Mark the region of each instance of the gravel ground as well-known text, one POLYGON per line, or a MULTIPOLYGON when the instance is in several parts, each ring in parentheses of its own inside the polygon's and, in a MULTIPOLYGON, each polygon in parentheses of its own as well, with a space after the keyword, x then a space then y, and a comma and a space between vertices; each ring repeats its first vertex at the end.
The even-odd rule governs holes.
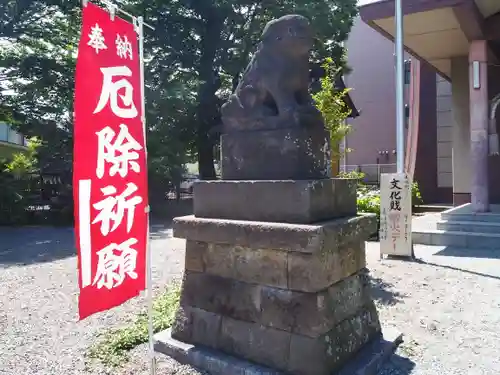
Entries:
MULTIPOLYGON (((146 305, 144 297, 135 298, 120 307, 91 317, 81 322, 77 322, 77 286, 76 261, 72 229, 22 228, 23 229, 0 228, 0 375, 60 375, 103 374, 103 370, 86 368, 84 354, 91 343, 95 341, 97 334, 105 329, 122 326, 146 305)), ((155 227, 152 232, 153 264, 153 275, 156 291, 179 277, 184 261, 184 240, 171 239, 171 229, 155 227)), ((123 373, 138 375, 141 373, 132 369, 134 360, 123 373)), ((189 374, 186 372, 166 372, 165 374, 189 374)))
MULTIPOLYGON (((405 342, 379 375, 480 375, 499 374, 500 364, 500 252, 470 251, 466 253, 457 249, 417 246, 416 251, 419 262, 378 260, 378 244, 368 243, 368 262, 374 281, 374 292, 383 324, 396 327, 405 334, 405 342)), ((76 262, 71 229, 24 228, 20 229, 0 229, 0 375, 90 375, 105 374, 104 370, 86 366, 84 352, 96 339, 96 334, 108 328, 119 327, 131 319, 145 304, 143 297, 137 298, 116 309, 94 316, 82 322, 77 322, 77 304, 76 262)), ((157 289, 179 278, 183 267, 184 241, 172 238, 169 228, 156 228, 153 232, 153 278, 157 289)), ((131 362, 112 375, 148 375, 146 346, 142 345, 131 352, 131 362)), ((159 360, 159 375, 198 375, 202 373, 162 356, 159 360)))
POLYGON ((383 324, 395 327, 405 335, 405 342, 380 375, 465 375, 491 375, 500 373, 500 268, 500 251, 470 250, 432 246, 415 246, 416 262, 389 260, 378 261, 378 244, 370 243, 368 247, 368 261, 375 287, 374 292, 383 324))

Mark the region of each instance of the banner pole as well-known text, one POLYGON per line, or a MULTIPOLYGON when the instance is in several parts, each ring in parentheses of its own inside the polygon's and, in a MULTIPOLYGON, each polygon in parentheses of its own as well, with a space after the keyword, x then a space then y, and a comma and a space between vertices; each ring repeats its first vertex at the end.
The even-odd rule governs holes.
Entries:
POLYGON ((405 150, 404 146, 405 140, 404 127, 405 129, 404 104, 404 45, 403 41, 404 35, 402 5, 402 0, 395 0, 395 21, 396 25, 395 42, 396 67, 395 71, 396 77, 396 139, 397 173, 404 173, 405 150))
MULTIPOLYGON (((148 204, 147 237, 147 277, 146 294, 148 309, 148 327, 149 345, 150 367, 150 371, 151 375, 156 375, 156 361, 154 349, 153 309, 153 296, 152 263, 152 259, 150 237, 150 207, 148 204)), ((141 100, 141 113, 144 136, 144 142, 146 147, 146 125, 145 102, 145 89, 144 66, 144 24, 143 17, 139 16, 137 19, 138 26, 139 46, 140 74, 141 100)), ((146 156, 147 160, 147 149, 145 146, 146 156)))

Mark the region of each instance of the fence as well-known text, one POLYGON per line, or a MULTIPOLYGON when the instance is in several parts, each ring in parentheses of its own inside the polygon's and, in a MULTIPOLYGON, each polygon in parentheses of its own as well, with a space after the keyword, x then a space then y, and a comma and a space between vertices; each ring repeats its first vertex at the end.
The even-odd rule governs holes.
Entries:
POLYGON ((355 171, 360 172, 364 174, 364 183, 368 184, 380 185, 380 177, 382 173, 397 173, 397 167, 395 163, 393 164, 373 164, 351 165, 341 166, 341 171, 346 172, 350 172, 355 171))
POLYGON ((5 172, 0 172, 0 225, 73 225, 73 201, 71 187, 71 175, 66 176, 62 174, 33 174, 27 175, 17 178, 5 172))

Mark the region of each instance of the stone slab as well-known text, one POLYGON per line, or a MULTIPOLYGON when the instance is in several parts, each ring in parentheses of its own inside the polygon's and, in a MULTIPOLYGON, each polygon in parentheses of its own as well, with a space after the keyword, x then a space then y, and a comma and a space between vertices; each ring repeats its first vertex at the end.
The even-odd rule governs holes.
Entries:
POLYGON ((373 340, 367 345, 357 354, 355 359, 351 361, 340 371, 338 375, 375 375, 380 372, 384 364, 392 355, 403 341, 403 336, 400 332, 393 328, 386 328, 384 332, 383 336, 379 336, 373 340))
POLYGON ((366 344, 380 334, 380 325, 378 315, 374 303, 370 302, 357 310, 354 314, 339 322, 327 332, 317 337, 310 337, 273 328, 263 326, 259 323, 248 322, 213 313, 199 308, 181 305, 177 314, 172 329, 172 338, 188 343, 202 345, 266 366, 295 374, 306 375, 329 375, 332 371, 337 370, 366 344))
POLYGON ((336 218, 356 215, 356 182, 352 179, 324 179, 320 180, 255 181, 200 181, 194 184, 194 216, 202 218, 228 219, 307 224, 336 218))
POLYGON ((315 292, 320 291, 356 273, 366 266, 365 241, 351 243, 335 248, 325 248, 324 252, 309 253, 289 252, 278 249, 268 248, 254 248, 229 244, 207 243, 186 240, 185 271, 200 272, 233 280, 290 290, 309 292, 315 292))
MULTIPOLYGON (((170 328, 155 335, 154 340, 155 351, 169 356, 183 364, 193 366, 212 375, 288 375, 283 372, 249 362, 200 345, 187 344, 172 338, 170 328)), ((369 343, 335 375, 377 375, 382 366, 390 357, 402 341, 402 335, 394 330, 384 330, 384 335, 376 337, 369 343)))
POLYGON ((200 272, 205 272, 205 254, 208 248, 208 243, 196 241, 186 240, 185 259, 185 270, 189 271, 200 272))
POLYGON ((344 320, 327 333, 317 338, 311 338, 299 335, 292 335, 292 339, 290 345, 289 361, 287 371, 292 374, 303 375, 330 375, 341 369, 360 350, 373 339, 380 335, 381 330, 378 315, 374 304, 370 303, 354 315, 344 320))
POLYGON ((256 365, 250 362, 231 356, 225 354, 220 351, 212 350, 204 346, 188 344, 171 337, 171 328, 154 335, 154 347, 156 352, 165 354, 183 364, 193 366, 212 375, 286 375, 281 372, 262 366, 256 365))
POLYGON ((204 257, 205 272, 211 274, 251 283, 255 283, 283 288, 287 288, 288 282, 288 253, 284 251, 267 248, 252 248, 227 244, 208 244, 207 250, 204 257))
POLYGON ((181 305, 203 310, 243 321, 258 323, 265 327, 273 328, 314 338, 326 333, 343 320, 353 315, 360 309, 371 301, 368 273, 366 269, 318 293, 310 293, 298 292, 243 282, 197 272, 185 272, 181 296, 181 305))
POLYGON ((300 253, 271 249, 256 249, 248 247, 223 244, 204 244, 207 246, 201 246, 202 242, 188 240, 186 246, 186 252, 185 271, 202 272, 206 274, 260 285, 305 292, 316 292, 324 289, 357 272, 365 267, 366 261, 365 242, 352 243, 323 253, 300 253))
POLYGON ((180 306, 176 313, 174 322, 172 326, 173 336, 176 339, 195 344, 199 344, 216 349, 219 347, 219 333, 221 329, 222 321, 222 316, 208 311, 192 307, 179 305, 180 306))
POLYGON ((321 126, 307 127, 293 127, 280 129, 230 133, 221 135, 221 172, 223 180, 297 180, 320 179, 328 177, 328 168, 330 156, 329 149, 329 136, 322 123, 321 126))
POLYGON ((326 250, 318 255, 303 254, 297 253, 289 253, 288 260, 288 289, 307 292, 318 292, 358 272, 366 266, 365 243, 364 241, 326 250))
POLYGON ((216 219, 198 218, 193 215, 175 218, 173 222, 173 236, 199 242, 222 244, 228 244, 253 248, 282 250, 290 252, 312 253, 324 253, 351 243, 355 241, 364 241, 377 231, 377 219, 375 214, 363 214, 356 216, 326 221, 315 224, 298 224, 252 221, 216 219))
POLYGON ((245 322, 227 317, 222 317, 222 324, 219 339, 219 349, 226 353, 250 360, 272 368, 285 369, 288 363, 290 343, 292 339, 292 334, 288 332, 261 326, 255 323, 245 322))

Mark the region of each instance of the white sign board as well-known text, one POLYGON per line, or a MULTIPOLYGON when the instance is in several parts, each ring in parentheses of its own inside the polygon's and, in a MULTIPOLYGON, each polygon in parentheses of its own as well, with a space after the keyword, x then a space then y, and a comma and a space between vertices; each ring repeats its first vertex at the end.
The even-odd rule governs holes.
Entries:
POLYGON ((412 210, 411 182, 406 174, 402 173, 394 173, 390 174, 381 174, 380 199, 380 249, 381 255, 387 255, 406 256, 411 257, 413 253, 412 248, 411 230, 412 210))

